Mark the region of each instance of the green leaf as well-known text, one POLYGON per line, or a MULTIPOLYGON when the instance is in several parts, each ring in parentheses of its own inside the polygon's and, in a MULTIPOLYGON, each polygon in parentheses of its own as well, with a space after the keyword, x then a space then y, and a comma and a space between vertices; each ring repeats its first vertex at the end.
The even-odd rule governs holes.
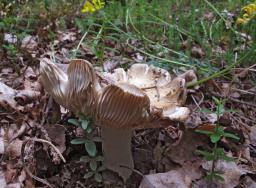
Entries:
POLYGON ((219 99, 213 96, 212 99, 214 100, 215 104, 220 104, 221 102, 219 99))
POLYGON ((84 130, 86 130, 89 124, 89 121, 85 120, 82 120, 82 121, 81 125, 84 130))
POLYGON ((241 112, 241 110, 235 109, 228 109, 230 110, 225 110, 225 112, 233 112, 231 113, 237 112, 241 112))
POLYGON ((85 174, 84 177, 86 179, 87 179, 93 176, 94 174, 94 172, 89 172, 85 174))
POLYGON ((83 138, 78 138, 71 140, 71 144, 77 145, 82 144, 83 144, 87 141, 83 138))
POLYGON ((90 127, 89 126, 86 130, 88 134, 89 132, 89 135, 92 131, 92 128, 90 127))
POLYGON ((235 135, 231 133, 226 133, 226 131, 223 135, 224 137, 231 138, 238 140, 241 139, 235 135))
POLYGON ((99 172, 104 170, 107 169, 103 166, 100 166, 97 171, 99 171, 99 172))
POLYGON ((86 150, 90 156, 94 157, 95 156, 97 152, 95 143, 91 140, 86 140, 85 142, 85 146, 86 150))
POLYGON ((222 137, 218 134, 214 134, 210 135, 211 142, 214 143, 218 142, 221 138, 222 137))
POLYGON ((222 175, 214 173, 216 174, 213 175, 214 179, 222 181, 226 181, 225 180, 222 175))
POLYGON ((215 133, 221 136, 225 135, 224 134, 224 130, 222 126, 217 126, 215 130, 215 133))
POLYGON ((232 157, 230 157, 224 154, 224 155, 219 156, 219 160, 220 159, 230 162, 234 161, 234 158, 232 157))
POLYGON ((214 154, 207 151, 200 150, 196 150, 196 154, 197 153, 204 156, 203 157, 203 158, 208 161, 211 161, 215 159, 214 154))
POLYGON ((209 114, 214 113, 212 111, 206 108, 202 108, 198 111, 203 112, 209 114))
POLYGON ((95 142, 102 142, 102 139, 99 137, 94 137, 91 139, 95 142))
POLYGON ((97 167, 97 162, 95 160, 91 160, 89 166, 90 164, 90 167, 92 171, 96 171, 97 167))
POLYGON ((99 183, 103 182, 102 181, 102 175, 98 173, 95 173, 94 177, 95 181, 97 181, 99 183))
POLYGON ((68 123, 75 125, 80 127, 80 124, 78 120, 76 119, 68 119, 68 123))
POLYGON ((80 156, 80 161, 87 163, 92 159, 88 156, 82 156, 81 158, 80 156))
POLYGON ((95 159, 95 161, 103 161, 104 159, 104 157, 102 156, 97 156, 95 159))
POLYGON ((209 136, 213 134, 214 134, 214 132, 203 130, 195 130, 196 134, 197 133, 205 134, 209 136))

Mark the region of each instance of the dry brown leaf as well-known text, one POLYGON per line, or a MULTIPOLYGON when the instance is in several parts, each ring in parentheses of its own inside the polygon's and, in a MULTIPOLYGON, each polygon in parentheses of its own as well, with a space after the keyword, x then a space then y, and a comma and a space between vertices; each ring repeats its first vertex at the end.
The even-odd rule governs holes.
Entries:
POLYGON ((35 36, 27 35, 27 37, 26 35, 22 41, 21 47, 26 49, 31 52, 34 52, 37 48, 38 44, 37 42, 38 38, 35 36))
POLYGON ((65 127, 60 125, 49 125, 45 126, 45 128, 52 142, 58 149, 62 154, 66 149, 66 144, 65 146, 66 141, 65 136, 65 127))
MULTIPOLYGON (((251 171, 246 170, 239 166, 234 162, 230 162, 224 161, 219 160, 216 164, 216 170, 219 170, 225 173, 222 175, 224 179, 224 181, 225 182, 221 183, 222 188, 232 188, 236 187, 239 183, 240 177, 245 174, 249 173, 251 171)), ((206 170, 210 171, 212 166, 212 161, 207 161, 202 164, 202 167, 206 170)))
POLYGON ((186 161, 198 159, 198 155, 195 154, 195 150, 200 146, 206 146, 208 142, 207 138, 202 135, 199 134, 194 132, 194 130, 187 130, 183 135, 183 136, 179 144, 174 146, 169 146, 167 153, 167 156, 173 161, 181 165, 186 161))
POLYGON ((10 158, 12 158, 19 157, 21 154, 21 149, 23 141, 19 139, 16 139, 10 143, 7 148, 7 152, 10 158))
POLYGON ((164 173, 153 174, 144 176, 144 177, 139 187, 140 188, 190 188, 192 184, 192 181, 190 177, 185 174, 182 170, 175 170, 171 171, 164 173))

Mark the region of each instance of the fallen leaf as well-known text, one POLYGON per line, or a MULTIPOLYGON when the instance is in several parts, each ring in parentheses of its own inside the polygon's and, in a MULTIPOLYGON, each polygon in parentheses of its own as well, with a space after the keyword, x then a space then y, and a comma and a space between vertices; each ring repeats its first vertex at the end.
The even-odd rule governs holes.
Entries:
POLYGON ((201 59, 202 58, 205 56, 205 53, 201 47, 197 46, 193 46, 191 50, 191 56, 193 56, 193 57, 201 59))
POLYGON ((7 148, 7 152, 10 158, 20 157, 21 153, 21 149, 23 141, 19 139, 16 139, 10 143, 7 148))
MULTIPOLYGON (((250 172, 251 171, 246 170, 239 166, 234 162, 230 162, 219 160, 216 164, 216 170, 222 171, 224 174, 222 175, 224 179, 224 181, 222 184, 221 182, 222 188, 232 188, 236 187, 239 183, 240 177, 250 172)), ((212 161, 207 161, 202 164, 203 169, 210 171, 212 167, 212 161)))
POLYGON ((0 167, 0 185, 5 188, 6 184, 5 175, 2 169, 2 167, 0 167))
POLYGON ((175 170, 171 171, 164 173, 153 174, 144 176, 144 177, 139 187, 140 188, 190 188, 192 184, 192 181, 190 177, 185 174, 182 170, 175 170))
POLYGON ((49 126, 45 126, 45 128, 54 145, 58 148, 61 153, 63 153, 66 149, 66 144, 65 146, 66 141, 65 136, 65 127, 60 125, 47 125, 49 126))
POLYGON ((4 41, 8 43, 13 44, 17 42, 17 36, 9 33, 5 33, 4 36, 4 41))
POLYGON ((195 150, 200 146, 205 146, 208 142, 207 138, 202 135, 199 134, 194 132, 194 130, 187 130, 183 135, 183 136, 179 144, 174 146, 169 146, 168 151, 167 149, 166 155, 173 161, 181 165, 183 165, 185 161, 197 159, 198 157, 199 156, 195 154, 195 150))
POLYGON ((25 49, 26 49, 31 52, 36 50, 36 49, 38 45, 37 40, 38 40, 36 36, 35 36, 28 35, 24 37, 21 43, 21 47, 25 49))

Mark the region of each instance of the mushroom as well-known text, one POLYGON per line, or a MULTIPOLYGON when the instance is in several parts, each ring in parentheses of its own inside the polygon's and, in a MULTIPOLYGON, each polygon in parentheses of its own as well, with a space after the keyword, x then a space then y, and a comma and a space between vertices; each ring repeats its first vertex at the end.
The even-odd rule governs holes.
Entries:
POLYGON ((166 127, 172 125, 174 121, 184 121, 188 117, 190 112, 188 108, 182 106, 186 100, 185 75, 172 79, 168 71, 152 66, 145 64, 135 64, 126 72, 121 68, 115 69, 113 73, 99 72, 95 72, 92 66, 88 61, 82 60, 72 60, 69 65, 67 74, 49 61, 45 59, 41 61, 41 80, 47 92, 49 92, 58 103, 78 114, 82 114, 90 117, 94 120, 95 124, 101 126, 102 146, 104 157, 103 165, 107 168, 116 172, 125 180, 131 175, 134 166, 131 149, 131 139, 134 128, 143 128, 166 127), (103 84, 102 79, 106 79, 108 84, 103 84))

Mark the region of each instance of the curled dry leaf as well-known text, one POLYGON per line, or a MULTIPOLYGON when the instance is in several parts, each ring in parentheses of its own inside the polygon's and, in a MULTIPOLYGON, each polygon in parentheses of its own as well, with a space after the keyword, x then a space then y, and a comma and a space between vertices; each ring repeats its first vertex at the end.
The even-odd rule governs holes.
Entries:
POLYGON ((143 127, 155 127, 168 126, 172 125, 174 121, 182 121, 186 120, 190 112, 188 108, 182 106, 186 99, 186 91, 185 84, 189 74, 182 75, 172 79, 168 71, 153 66, 149 66, 145 64, 134 64, 127 72, 120 68, 114 70, 113 73, 106 73, 96 72, 88 61, 76 59, 70 62, 67 73, 62 70, 48 60, 44 58, 41 62, 41 80, 45 88, 59 104, 77 113, 81 113, 94 119, 95 123, 102 126, 103 147, 104 155, 104 164, 110 169, 116 171, 126 180, 129 176, 133 167, 133 162, 130 142, 133 129, 143 127), (127 153, 126 158, 121 155, 114 156, 117 150, 120 153, 127 153), (122 140, 122 143, 129 143, 123 145, 117 140, 122 140), (104 79, 106 82, 99 81, 104 79))

